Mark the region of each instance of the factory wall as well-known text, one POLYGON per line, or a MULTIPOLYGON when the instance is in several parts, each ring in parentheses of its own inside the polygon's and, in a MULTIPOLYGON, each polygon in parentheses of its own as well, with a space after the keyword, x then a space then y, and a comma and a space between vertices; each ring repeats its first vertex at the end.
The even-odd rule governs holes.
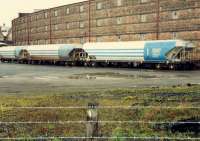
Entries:
POLYGON ((91 2, 87 1, 62 6, 22 15, 12 21, 13 39, 16 45, 37 44, 62 43, 82 43, 90 41, 100 42, 103 41, 124 41, 145 40, 168 39, 183 39, 193 41, 200 47, 200 0, 92 0, 91 2))

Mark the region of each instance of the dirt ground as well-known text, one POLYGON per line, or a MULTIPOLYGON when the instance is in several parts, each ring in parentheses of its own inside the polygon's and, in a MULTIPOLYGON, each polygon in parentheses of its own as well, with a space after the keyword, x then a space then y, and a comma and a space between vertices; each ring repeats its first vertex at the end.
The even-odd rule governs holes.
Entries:
POLYGON ((185 85, 189 83, 196 84, 200 84, 200 71, 162 71, 148 70, 130 69, 108 68, 95 68, 73 67, 44 66, 25 65, 15 64, 0 64, 0 94, 25 94, 28 92, 35 92, 36 95, 38 91, 39 92, 47 91, 52 92, 61 93, 66 90, 70 92, 77 91, 103 90, 107 89, 118 88, 146 87, 154 87, 180 85, 185 85))

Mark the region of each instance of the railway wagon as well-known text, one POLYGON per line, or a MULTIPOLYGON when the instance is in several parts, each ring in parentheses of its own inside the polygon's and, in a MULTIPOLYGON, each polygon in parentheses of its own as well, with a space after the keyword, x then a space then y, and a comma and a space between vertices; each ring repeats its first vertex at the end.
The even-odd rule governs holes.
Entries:
POLYGON ((26 54, 22 51, 24 51, 26 47, 24 46, 6 46, 4 47, 0 47, 0 58, 2 62, 6 61, 10 62, 11 61, 16 61, 22 59, 27 58, 26 54))
POLYGON ((0 47, 0 58, 2 62, 5 61, 14 61, 16 58, 16 47, 0 47))
POLYGON ((82 61, 82 52, 84 52, 82 48, 82 45, 76 44, 52 44, 48 45, 35 45, 27 46, 21 50, 20 56, 27 56, 22 60, 28 60, 28 62, 35 63, 46 62, 55 63, 59 62, 60 63, 73 63, 78 61, 82 61), (22 55, 23 54, 25 55, 22 55))
POLYGON ((177 40, 157 40, 155 41, 140 41, 118 42, 107 42, 91 43, 87 43, 83 45, 83 49, 88 53, 89 59, 88 57, 87 65, 95 66, 100 64, 106 65, 104 66, 111 65, 123 65, 125 64, 133 67, 144 66, 149 66, 159 68, 162 66, 166 66, 171 68, 172 69, 175 67, 176 63, 179 64, 184 61, 184 52, 189 51, 191 51, 194 47, 194 46, 191 42, 187 41, 177 40))

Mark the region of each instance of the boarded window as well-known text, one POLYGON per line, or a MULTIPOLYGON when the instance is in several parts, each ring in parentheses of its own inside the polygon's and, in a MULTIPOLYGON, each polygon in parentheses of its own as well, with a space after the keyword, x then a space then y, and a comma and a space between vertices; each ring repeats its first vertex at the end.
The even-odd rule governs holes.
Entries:
POLYGON ((142 33, 140 35, 140 40, 145 40, 145 35, 146 34, 142 33))
POLYGON ((47 17, 48 19, 48 13, 46 11, 44 15, 46 19, 47 17))
POLYGON ((58 10, 54 11, 54 16, 58 16, 58 11, 56 11, 58 10))
POLYGON ((70 9, 68 8, 66 8, 66 14, 69 14, 70 13, 70 9))
POLYGON ((173 11, 172 14, 172 19, 178 19, 178 12, 177 11, 173 11))
POLYGON ((79 28, 84 28, 84 22, 82 20, 79 24, 81 24, 79 26, 81 27, 79 28))
POLYGON ((121 35, 118 35, 118 41, 121 41, 121 35))
POLYGON ((54 25, 54 29, 57 30, 58 30, 58 25, 54 25))
POLYGON ((48 31, 48 26, 45 26, 45 31, 48 31))
POLYGON ((70 23, 66 23, 66 29, 70 29, 70 23))
POLYGON ((141 22, 146 22, 146 15, 141 15, 141 22))
POLYGON ((117 0, 117 6, 122 6, 122 0, 117 0))
POLYGON ((83 44, 85 43, 85 40, 82 36, 80 39, 80 43, 83 44))
POLYGON ((98 26, 102 26, 102 21, 99 19, 96 20, 96 25, 98 26))
POLYGON ((141 3, 146 3, 150 0, 141 0, 141 3))
POLYGON ((122 17, 117 17, 117 22, 118 26, 120 24, 122 24, 122 17))
POLYGON ((96 42, 102 42, 102 37, 98 36, 100 37, 96 37, 96 42))
POLYGON ((80 12, 84 12, 84 6, 82 4, 80 7, 80 12))
POLYGON ((102 9, 102 2, 98 2, 96 5, 96 9, 98 10, 102 9))
POLYGON ((177 32, 173 32, 172 35, 172 39, 177 39, 178 37, 178 36, 177 32))

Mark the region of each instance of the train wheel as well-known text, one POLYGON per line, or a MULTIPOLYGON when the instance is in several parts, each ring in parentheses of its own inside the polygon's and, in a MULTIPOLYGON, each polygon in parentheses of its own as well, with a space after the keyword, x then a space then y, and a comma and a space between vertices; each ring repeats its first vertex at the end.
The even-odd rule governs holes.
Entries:
POLYGON ((156 66, 156 69, 160 70, 161 69, 161 65, 160 64, 156 64, 155 68, 156 66))
POLYGON ((95 62, 91 62, 91 67, 96 67, 97 65, 97 63, 95 62))
POLYGON ((170 70, 175 70, 176 69, 176 65, 174 64, 170 64, 169 67, 170 70))
POLYGON ((133 65, 134 68, 137 68, 138 67, 138 63, 136 62, 134 62, 133 65))
POLYGON ((31 63, 33 66, 35 63, 35 61, 32 60, 31 63))
POLYGON ((86 62, 84 62, 83 65, 84 67, 88 67, 88 63, 86 62))
POLYGON ((72 67, 76 65, 76 63, 74 62, 69 62, 68 65, 72 67))

